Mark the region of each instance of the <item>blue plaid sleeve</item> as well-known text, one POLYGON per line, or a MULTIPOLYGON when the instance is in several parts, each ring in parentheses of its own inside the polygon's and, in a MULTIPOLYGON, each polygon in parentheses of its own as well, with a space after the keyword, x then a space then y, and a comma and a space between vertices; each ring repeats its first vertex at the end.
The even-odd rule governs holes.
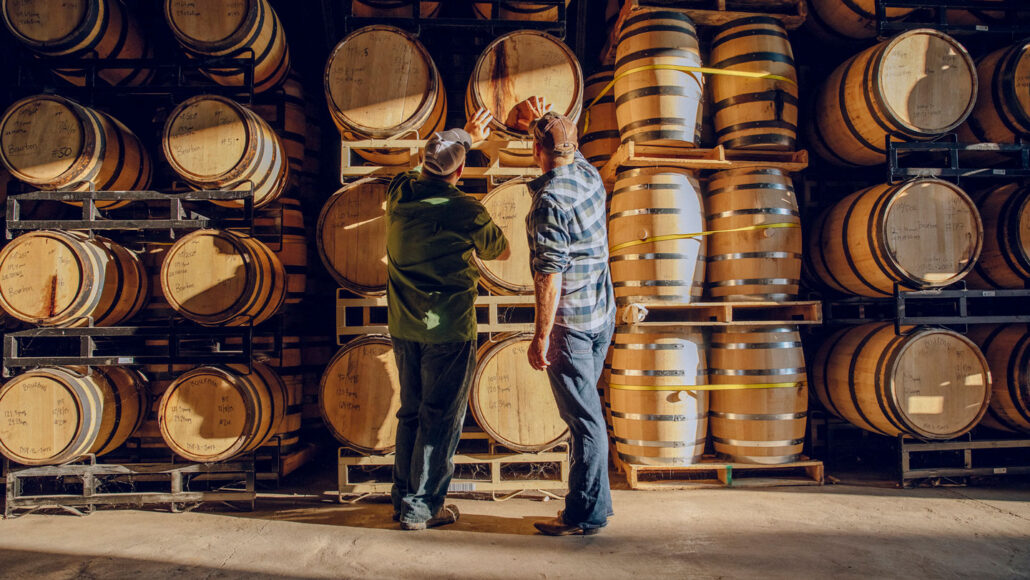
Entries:
POLYGON ((568 214, 551 204, 541 203, 530 215, 530 220, 528 232, 530 247, 534 248, 531 268, 534 273, 550 274, 555 273, 563 273, 568 269, 570 262, 568 220, 568 214))

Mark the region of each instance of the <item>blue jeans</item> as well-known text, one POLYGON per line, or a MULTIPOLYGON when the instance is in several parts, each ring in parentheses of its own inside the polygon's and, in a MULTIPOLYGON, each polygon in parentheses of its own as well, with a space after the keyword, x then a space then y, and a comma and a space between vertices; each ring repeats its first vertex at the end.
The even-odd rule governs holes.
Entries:
POLYGON ((425 522, 437 513, 442 506, 454 471, 453 456, 458 444, 468 402, 468 395, 476 363, 476 341, 430 344, 393 338, 393 349, 398 368, 401 388, 401 407, 397 414, 398 421, 392 494, 394 510, 402 522, 413 523, 425 522))
POLYGON ((610 326, 596 333, 586 333, 556 325, 551 333, 548 357, 552 361, 547 371, 561 417, 569 426, 571 438, 569 492, 566 498, 563 516, 565 523, 586 529, 606 526, 608 516, 613 515, 608 472, 608 437, 602 407, 597 391, 597 386, 614 328, 610 326))

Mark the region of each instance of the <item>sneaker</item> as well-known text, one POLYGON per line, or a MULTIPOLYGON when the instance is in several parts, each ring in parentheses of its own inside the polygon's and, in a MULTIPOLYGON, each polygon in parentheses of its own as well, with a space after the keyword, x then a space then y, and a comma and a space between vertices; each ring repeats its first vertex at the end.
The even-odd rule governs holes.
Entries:
POLYGON ((584 535, 594 535, 600 533, 601 528, 582 528, 578 526, 566 523, 560 515, 552 519, 541 522, 534 522, 534 527, 540 532, 545 535, 554 536, 584 535))
POLYGON ((434 517, 424 522, 400 522, 401 529, 406 530, 423 530, 429 528, 437 527, 454 523, 459 519, 460 513, 457 506, 453 505, 446 505, 440 509, 434 517))

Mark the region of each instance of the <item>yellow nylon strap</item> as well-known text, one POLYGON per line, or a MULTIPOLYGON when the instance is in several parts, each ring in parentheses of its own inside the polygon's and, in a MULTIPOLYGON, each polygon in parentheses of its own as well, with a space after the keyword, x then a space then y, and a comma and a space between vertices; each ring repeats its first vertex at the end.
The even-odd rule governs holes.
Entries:
POLYGON ((615 252, 626 248, 649 243, 709 236, 714 234, 739 232, 781 228, 800 228, 800 224, 788 222, 755 225, 721 230, 716 230, 684 234, 673 234, 651 237, 640 240, 633 240, 619 244, 610 248, 610 252, 615 252))
POLYGON ((705 391, 728 390, 759 389, 782 388, 790 388, 802 386, 806 384, 804 381, 796 381, 792 382, 772 383, 736 384, 685 385, 659 386, 625 385, 610 384, 609 388, 618 390, 639 391, 705 391))
POLYGON ((593 100, 586 108, 584 112, 584 124, 583 133, 588 132, 590 119, 590 109, 605 95, 613 89, 615 82, 629 75, 650 70, 674 70, 684 72, 699 72, 704 74, 729 76, 757 79, 780 80, 797 86, 796 81, 783 76, 767 73, 729 70, 705 67, 653 64, 633 68, 616 75, 593 100))

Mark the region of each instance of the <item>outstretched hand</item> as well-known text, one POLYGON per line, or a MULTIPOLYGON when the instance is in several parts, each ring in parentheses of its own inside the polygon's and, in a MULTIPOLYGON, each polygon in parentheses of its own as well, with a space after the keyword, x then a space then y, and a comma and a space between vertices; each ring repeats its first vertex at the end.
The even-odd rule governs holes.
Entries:
POLYGON ((552 109, 552 105, 546 102, 543 97, 533 96, 520 102, 513 107, 509 113, 505 122, 508 127, 524 132, 528 132, 530 123, 539 118, 552 109))
POLYGON ((484 140, 490 135, 491 131, 489 124, 492 121, 493 117, 489 110, 485 108, 480 108, 466 124, 464 129, 471 137, 473 143, 479 142, 484 140))

